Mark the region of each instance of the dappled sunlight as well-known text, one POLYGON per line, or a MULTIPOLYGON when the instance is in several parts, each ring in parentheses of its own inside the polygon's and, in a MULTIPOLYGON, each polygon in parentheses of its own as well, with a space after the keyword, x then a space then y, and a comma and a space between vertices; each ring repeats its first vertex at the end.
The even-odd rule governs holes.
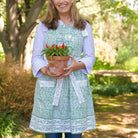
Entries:
POLYGON ((114 107, 122 106, 119 104, 111 103, 107 103, 111 106, 116 106, 114 107))
MULTIPOLYGON (((120 123, 122 125, 128 125, 126 124, 130 125, 128 124, 133 124, 137 122, 137 116, 136 115, 138 114, 128 113, 120 113, 116 114, 113 114, 109 116, 113 119, 112 120, 114 119, 120 123)), ((117 123, 116 121, 115 123, 117 123)))
POLYGON ((133 132, 137 132, 138 134, 138 129, 134 128, 125 128, 125 126, 120 125, 122 126, 114 125, 99 125, 101 126, 97 126, 97 129, 104 131, 115 130, 119 132, 129 133, 133 131, 133 132))
POLYGON ((98 102, 99 105, 107 106, 110 105, 108 106, 113 106, 117 107, 121 106, 121 104, 115 103, 103 103, 105 104, 98 102))
POLYGON ((136 138, 138 138, 138 134, 136 134, 132 135, 136 138))
POLYGON ((97 126, 98 129, 104 131, 114 130, 119 128, 120 130, 121 127, 113 125, 104 125, 100 124, 100 126, 97 126))
POLYGON ((122 122, 120 123, 124 125, 131 124, 138 124, 138 119, 137 114, 132 114, 128 113, 130 114, 126 113, 121 114, 123 115, 122 122))
POLYGON ((101 101, 96 104, 96 116, 97 126, 96 133, 98 133, 96 136, 91 130, 91 137, 98 138, 102 136, 102 138, 114 137, 131 138, 135 138, 137 137, 138 129, 138 117, 137 115, 138 111, 137 107, 138 103, 137 102, 137 98, 138 94, 125 94, 127 95, 123 95, 117 96, 113 98, 107 97, 101 98, 101 101), (105 108, 107 109, 104 109, 105 108), (103 112, 104 111, 106 112, 103 112))

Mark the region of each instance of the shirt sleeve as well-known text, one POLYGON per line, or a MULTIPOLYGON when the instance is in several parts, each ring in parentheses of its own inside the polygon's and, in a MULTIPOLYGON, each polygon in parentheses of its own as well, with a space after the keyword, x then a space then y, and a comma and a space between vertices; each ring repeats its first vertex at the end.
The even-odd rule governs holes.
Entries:
POLYGON ((95 58, 96 60, 95 55, 94 40, 92 34, 91 26, 87 23, 86 28, 83 33, 84 34, 83 37, 84 35, 83 42, 83 52, 82 50, 83 54, 83 58, 80 59, 79 62, 83 62, 85 65, 86 69, 81 69, 81 71, 85 74, 90 74, 93 68, 94 62, 95 64, 95 58))
POLYGON ((32 59, 31 58, 32 69, 34 77, 40 77, 42 74, 39 70, 43 67, 47 66, 48 62, 47 64, 47 61, 44 60, 44 56, 41 56, 41 52, 44 48, 44 41, 46 33, 48 29, 40 22, 37 26, 36 30, 35 35, 33 46, 32 59))

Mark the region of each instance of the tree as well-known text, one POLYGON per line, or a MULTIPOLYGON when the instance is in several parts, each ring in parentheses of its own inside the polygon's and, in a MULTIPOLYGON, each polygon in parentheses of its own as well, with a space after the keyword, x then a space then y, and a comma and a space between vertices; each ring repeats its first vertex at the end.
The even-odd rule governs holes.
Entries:
POLYGON ((25 46, 27 42, 27 39, 29 35, 38 22, 37 19, 41 16, 39 16, 42 9, 45 4, 46 0, 5 0, 1 0, 0 3, 7 5, 4 7, 0 7, 1 8, 0 11, 0 41, 2 44, 4 51, 6 59, 11 58, 15 60, 13 61, 18 61, 23 62, 24 57, 25 46), (2 17, 2 11, 3 13, 5 9, 6 11, 5 23, 4 21, 2 17), (5 24, 3 28, 2 25, 4 24, 5 24))
MULTIPOLYGON (((126 60, 131 57, 135 56, 138 54, 138 50, 137 45, 138 39, 137 35, 138 29, 138 23, 137 25, 138 17, 138 10, 137 3, 136 5, 137 0, 81 0, 81 1, 77 3, 81 13, 89 17, 90 19, 90 24, 92 25, 92 29, 95 42, 96 50, 96 52, 104 47, 105 44, 106 48, 108 46, 112 47, 116 52, 116 60, 120 59, 118 58, 126 60), (125 52, 123 59, 122 56, 123 55, 119 56, 118 57, 120 50, 122 54, 125 50, 121 51, 122 47, 128 51, 127 55, 125 52)), ((95 55, 99 58, 104 59, 104 55, 107 55, 104 50, 102 50, 100 54, 95 55), (103 55, 102 57, 100 56, 103 55)), ((110 50, 108 54, 114 54, 110 50)))

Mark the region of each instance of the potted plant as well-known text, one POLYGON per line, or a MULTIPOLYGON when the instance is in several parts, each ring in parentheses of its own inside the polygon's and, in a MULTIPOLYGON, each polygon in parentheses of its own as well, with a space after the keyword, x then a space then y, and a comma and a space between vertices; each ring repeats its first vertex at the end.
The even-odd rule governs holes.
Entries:
POLYGON ((64 68, 68 66, 67 65, 69 59, 70 49, 74 50, 69 46, 65 46, 64 42, 61 46, 54 44, 51 46, 50 47, 47 43, 46 45, 46 49, 42 50, 41 53, 42 51, 42 56, 45 55, 46 55, 49 65, 49 69, 52 74, 61 74, 65 73, 64 68))

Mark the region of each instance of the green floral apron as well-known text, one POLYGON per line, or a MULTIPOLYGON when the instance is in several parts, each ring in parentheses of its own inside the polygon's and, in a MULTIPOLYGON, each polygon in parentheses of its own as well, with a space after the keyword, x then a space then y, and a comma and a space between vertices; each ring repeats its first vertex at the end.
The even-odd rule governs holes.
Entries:
MULTIPOLYGON (((75 134, 84 132, 88 130, 91 130, 96 128, 95 117, 94 113, 92 97, 89 82, 87 75, 82 72, 81 70, 76 70, 78 71, 73 71, 70 75, 64 78, 60 79, 55 79, 44 75, 38 78, 36 84, 34 99, 34 103, 31 120, 30 123, 30 128, 35 131, 43 133, 69 132, 75 134)), ((77 61, 81 58, 81 54, 83 45, 83 36, 84 38, 86 32, 75 29, 71 26, 67 25, 61 25, 55 30, 48 30, 45 40, 45 45, 46 43, 49 45, 56 44, 61 45, 64 41, 65 45, 70 46, 74 49, 76 49, 71 52, 71 54, 77 61)), ((68 67, 71 63, 71 59, 68 63, 68 67)))

